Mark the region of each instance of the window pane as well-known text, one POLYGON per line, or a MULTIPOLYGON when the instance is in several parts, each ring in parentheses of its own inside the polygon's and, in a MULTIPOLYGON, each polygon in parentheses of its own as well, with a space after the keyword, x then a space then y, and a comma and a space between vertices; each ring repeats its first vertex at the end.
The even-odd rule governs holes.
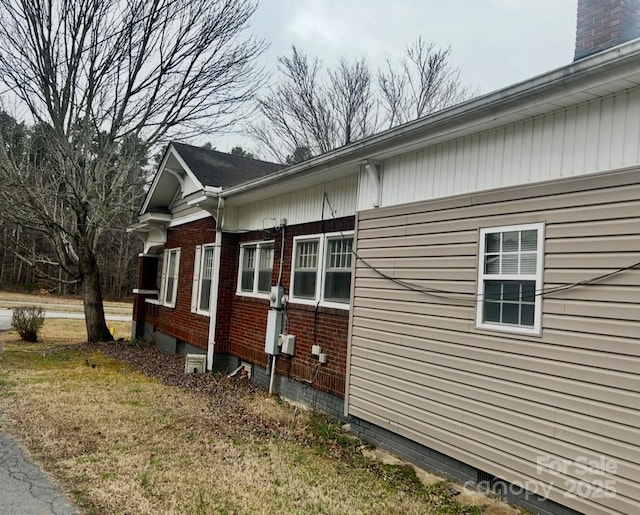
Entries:
POLYGON ((518 274, 518 254, 502 254, 502 267, 501 274, 518 274))
POLYGON ((264 245, 260 247, 260 270, 271 270, 273 266, 274 249, 273 245, 264 245))
POLYGON ((347 272, 327 272, 325 280, 325 289, 324 296, 325 300, 343 302, 348 302, 350 297, 351 279, 351 271, 347 272))
POLYGON ((520 257, 520 274, 536 274, 537 257, 536 253, 523 253, 520 257))
POLYGON ((170 277, 175 277, 176 273, 175 274, 177 252, 172 250, 169 254, 169 260, 167 274, 170 277))
POLYGON ((204 279, 212 279, 213 264, 214 252, 214 248, 210 247, 205 248, 203 257, 202 262, 202 270, 201 277, 204 279))
POLYGON ((535 306, 535 281, 485 281, 483 312, 483 321, 517 325, 533 326, 535 306))
POLYGON ((534 326, 534 304, 523 304, 521 307, 521 325, 528 326, 534 326))
POLYGON ((500 323, 500 303, 494 302, 484 302, 484 322, 495 322, 500 323))
POLYGON ((296 270, 305 269, 317 269, 318 244, 319 244, 318 240, 312 240, 308 241, 301 241, 297 243, 296 252, 296 270))
POLYGON ((249 270, 243 270, 241 280, 241 291, 244 291, 253 292, 254 274, 253 268, 249 270))
POLYGON ((247 246, 243 248, 243 269, 253 269, 255 266, 255 260, 256 246, 251 247, 247 246))
POLYGON ((485 253, 500 253, 500 233, 490 233, 485 236, 485 253))
POLYGON ((500 255, 485 255, 485 274, 500 274, 500 255))
POLYGON ((351 268, 351 258, 352 254, 351 250, 352 246, 352 238, 346 238, 342 239, 337 239, 329 240, 328 244, 327 259, 327 267, 330 269, 340 269, 351 268))
POLYGON ((203 279, 201 285, 200 298, 199 309, 204 311, 208 311, 210 305, 211 283, 211 279, 203 279))
POLYGON ((528 230, 521 232, 521 251, 537 251, 537 230, 528 230))
POLYGON ((296 271, 294 277, 294 297, 298 297, 315 299, 316 285, 316 271, 296 271))
POLYGON ((243 255, 242 262, 241 283, 240 290, 247 292, 253 292, 254 288, 254 278, 256 261, 256 246, 246 246, 242 248, 243 255))
POLYGON ((501 300, 501 283, 497 281, 485 281, 485 289, 484 293, 485 297, 485 300, 501 300))
POLYGON ((502 247, 502 252, 518 252, 519 248, 519 231, 508 232, 502 233, 503 238, 502 247))
POLYGON ((266 293, 270 292, 271 283, 273 266, 274 250, 273 245, 262 245, 259 250, 260 258, 258 277, 258 292, 266 293))
POLYGON ((516 302, 520 300, 520 283, 510 281, 502 283, 503 293, 502 300, 516 302))
POLYGON ((165 302, 168 303, 172 303, 173 301, 173 291, 174 279, 172 276, 168 276, 167 279, 167 284, 165 298, 165 302))
POLYGON ((519 304, 515 303, 504 303, 502 306, 502 323, 517 325, 519 322, 519 304))
POLYGON ((262 293, 269 293, 271 286, 272 270, 271 269, 267 270, 260 270, 258 278, 258 291, 262 293))
POLYGON ((535 303, 535 281, 530 281, 528 282, 522 282, 522 301, 524 302, 535 303))

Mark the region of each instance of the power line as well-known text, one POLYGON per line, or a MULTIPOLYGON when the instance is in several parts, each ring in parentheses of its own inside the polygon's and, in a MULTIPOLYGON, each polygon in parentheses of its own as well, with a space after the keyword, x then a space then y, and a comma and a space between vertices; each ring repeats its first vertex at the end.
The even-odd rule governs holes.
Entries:
MULTIPOLYGON (((392 277, 380 270, 358 255, 351 244, 349 244, 351 252, 357 260, 361 262, 368 268, 383 278, 392 282, 408 290, 433 297, 439 298, 452 301, 475 303, 486 296, 482 293, 467 293, 441 289, 425 287, 416 283, 392 277)), ((589 285, 620 274, 630 270, 640 268, 640 261, 630 265, 619 268, 613 271, 580 281, 565 284, 553 287, 535 290, 533 297, 543 297, 582 286, 589 285)), ((333 219, 336 219, 334 210, 325 191, 323 201, 327 203, 333 219)), ((522 296, 518 294, 511 299, 503 295, 500 300, 519 300, 522 296)), ((339 231, 343 239, 347 240, 343 232, 339 231)))

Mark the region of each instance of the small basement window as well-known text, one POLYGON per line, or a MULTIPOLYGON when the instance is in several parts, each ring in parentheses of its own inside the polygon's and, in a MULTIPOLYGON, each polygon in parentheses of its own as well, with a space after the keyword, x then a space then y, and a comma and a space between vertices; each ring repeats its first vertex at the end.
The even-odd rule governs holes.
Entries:
POLYGON ((539 293, 542 289, 544 233, 544 223, 480 229, 480 241, 477 316, 476 326, 480 328, 521 333, 539 334, 541 330, 542 297, 539 293))

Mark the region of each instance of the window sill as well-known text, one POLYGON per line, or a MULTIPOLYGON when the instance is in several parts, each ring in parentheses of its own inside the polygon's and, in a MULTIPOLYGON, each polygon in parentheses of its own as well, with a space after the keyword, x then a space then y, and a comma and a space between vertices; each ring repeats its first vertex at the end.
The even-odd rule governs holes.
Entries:
POLYGON ((175 308, 175 304, 170 304, 164 303, 157 299, 145 299, 145 302, 151 304, 173 309, 175 308))
POLYGON ((538 336, 542 336, 542 331, 540 327, 530 327, 505 325, 497 324, 485 324, 476 324, 475 328, 478 330, 488 332, 500 332, 521 335, 538 336))
POLYGON ((350 311, 350 304, 348 303, 323 302, 317 303, 318 302, 302 299, 293 299, 289 298, 289 305, 300 306, 307 306, 314 309, 317 305, 320 308, 338 310, 346 312, 350 311))
POLYGON ((132 290, 132 293, 137 294, 146 295, 150 295, 155 294, 155 295, 159 294, 159 290, 155 289, 142 289, 136 288, 132 290))
POLYGON ((236 290, 235 295, 241 297, 253 298, 258 299, 269 300, 269 293, 257 293, 241 291, 237 291, 236 290))

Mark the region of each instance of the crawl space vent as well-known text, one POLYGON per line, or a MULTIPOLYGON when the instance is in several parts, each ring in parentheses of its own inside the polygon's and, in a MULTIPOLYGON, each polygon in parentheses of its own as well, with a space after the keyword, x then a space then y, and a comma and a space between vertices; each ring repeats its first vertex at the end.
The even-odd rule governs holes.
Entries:
POLYGON ((204 373, 206 365, 206 355, 202 354, 187 354, 185 360, 185 374, 198 373, 204 373))

